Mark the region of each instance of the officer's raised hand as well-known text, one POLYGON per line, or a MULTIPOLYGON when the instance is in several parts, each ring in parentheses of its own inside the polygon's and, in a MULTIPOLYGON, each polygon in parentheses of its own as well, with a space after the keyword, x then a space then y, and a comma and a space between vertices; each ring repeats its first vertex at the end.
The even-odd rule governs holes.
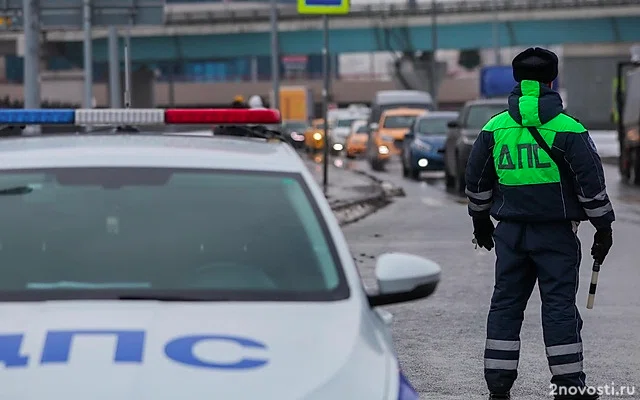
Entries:
POLYGON ((594 260, 595 261, 600 264, 603 262, 613 244, 612 233, 612 229, 608 228, 602 229, 603 228, 597 230, 594 236, 594 240, 593 245, 591 249, 591 254, 594 260))
POLYGON ((494 248, 493 233, 495 228, 490 218, 473 218, 474 233, 473 233, 476 240, 477 245, 490 251, 494 248))

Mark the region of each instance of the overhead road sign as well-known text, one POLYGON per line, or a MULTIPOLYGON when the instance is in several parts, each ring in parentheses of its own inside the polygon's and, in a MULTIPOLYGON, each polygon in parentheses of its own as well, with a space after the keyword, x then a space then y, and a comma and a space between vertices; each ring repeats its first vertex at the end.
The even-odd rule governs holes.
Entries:
MULTIPOLYGON (((164 12, 165 0, 91 0, 91 25, 96 26, 162 25, 164 21, 164 12)), ((83 27, 83 10, 84 4, 83 0, 39 0, 39 6, 40 26, 45 29, 76 27, 83 27)), ((0 4, 0 17, 11 20, 10 26, 13 29, 21 29, 23 25, 23 0, 2 0, 0 4)))
POLYGON ((349 0, 298 0, 297 7, 299 14, 330 15, 338 15, 349 14, 350 6, 349 0))

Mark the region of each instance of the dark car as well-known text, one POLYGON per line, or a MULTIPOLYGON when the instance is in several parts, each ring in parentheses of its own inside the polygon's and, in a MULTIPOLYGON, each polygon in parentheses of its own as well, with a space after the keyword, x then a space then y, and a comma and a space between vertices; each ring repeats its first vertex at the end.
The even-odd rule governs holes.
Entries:
POLYGON ((445 144, 445 152, 444 157, 445 163, 444 167, 446 184, 447 188, 454 188, 461 193, 465 190, 465 175, 466 167, 470 152, 473 145, 483 127, 492 117, 508 108, 508 102, 507 98, 501 98, 499 99, 485 99, 470 101, 466 103, 460 112, 458 118, 449 122, 447 136, 445 144))
POLYGON ((287 121, 282 124, 282 129, 288 141, 294 148, 299 149, 304 149, 305 138, 304 133, 310 125, 305 121, 287 121))
POLYGON ((428 113, 423 116, 417 118, 410 131, 405 135, 401 155, 403 175, 415 179, 419 179, 420 171, 440 171, 444 169, 444 148, 447 132, 448 123, 458 118, 458 112, 438 111, 428 113))

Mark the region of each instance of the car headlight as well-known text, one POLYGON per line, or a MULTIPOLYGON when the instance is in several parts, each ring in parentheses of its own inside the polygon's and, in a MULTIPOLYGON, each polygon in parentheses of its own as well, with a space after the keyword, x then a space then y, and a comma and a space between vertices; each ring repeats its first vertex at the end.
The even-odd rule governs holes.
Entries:
POLYGON ((389 142, 393 142, 393 138, 391 136, 383 135, 379 138, 383 141, 389 142))
POLYGON ((317 132, 313 134, 313 139, 317 141, 321 140, 322 139, 322 135, 319 133, 317 132))
POLYGON ((412 386, 408 380, 400 370, 399 375, 399 387, 398 400, 419 400, 419 396, 415 389, 412 386))
POLYGON ((333 148, 335 151, 339 151, 343 150, 343 145, 339 143, 335 143, 333 146, 333 148))
POLYGON ((427 143, 417 140, 416 140, 413 142, 413 146, 416 147, 416 148, 424 151, 429 152, 433 150, 433 146, 427 143))
POLYGON ((387 146, 383 145, 381 146, 379 146, 378 149, 379 154, 389 154, 389 148, 387 146))

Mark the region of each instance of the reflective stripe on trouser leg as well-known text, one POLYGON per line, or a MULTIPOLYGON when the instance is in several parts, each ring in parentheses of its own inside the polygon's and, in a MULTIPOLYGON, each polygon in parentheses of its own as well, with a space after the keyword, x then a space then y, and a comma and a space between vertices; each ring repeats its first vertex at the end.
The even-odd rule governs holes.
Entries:
POLYGON ((532 255, 538 271, 538 284, 542 301, 542 318, 544 339, 549 367, 552 374, 551 383, 561 387, 584 387, 586 378, 583 369, 583 354, 581 333, 583 322, 578 309, 575 304, 578 286, 579 266, 581 259, 581 246, 571 224, 567 223, 550 226, 540 226, 527 232, 527 238, 531 241, 530 246, 539 250, 532 255))
POLYGON ((563 386, 582 386, 585 380, 580 381, 579 377, 583 372, 583 347, 582 343, 573 343, 569 344, 551 346, 546 348, 546 353, 549 363, 549 368, 553 376, 552 381, 557 382, 561 382, 563 386), (578 382, 563 382, 568 379, 578 378, 578 382))
POLYGON ((518 241, 522 231, 521 224, 500 222, 494 232, 496 256, 497 254, 495 284, 487 322, 487 337, 484 355, 484 375, 489 391, 496 393, 509 392, 518 376, 518 364, 520 349, 520 342, 519 337, 525 309, 535 283, 535 272, 528 261, 527 254, 519 251, 518 241))
POLYGON ((496 370, 517 371, 520 346, 520 341, 499 340, 493 339, 486 339, 484 365, 484 369, 496 370))

